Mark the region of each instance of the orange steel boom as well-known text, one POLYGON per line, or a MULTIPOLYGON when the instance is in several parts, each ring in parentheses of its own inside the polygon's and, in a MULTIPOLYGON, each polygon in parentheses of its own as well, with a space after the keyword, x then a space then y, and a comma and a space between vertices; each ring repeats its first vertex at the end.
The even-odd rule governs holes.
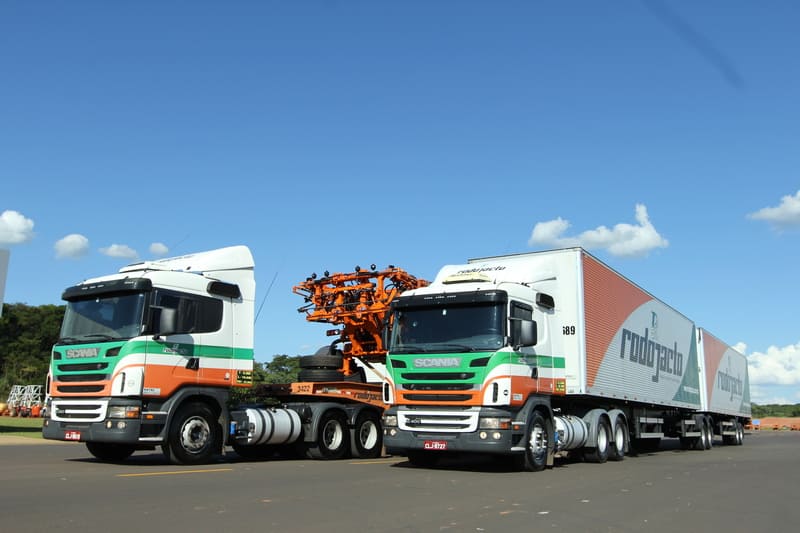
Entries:
POLYGON ((304 297, 306 304, 297 310, 305 313, 307 321, 334 324, 342 328, 328 331, 328 336, 339 336, 331 345, 331 353, 335 353, 334 346, 342 342, 341 352, 345 360, 357 357, 370 362, 383 362, 387 350, 384 344, 382 333, 387 326, 387 315, 391 301, 404 291, 428 285, 428 281, 416 278, 405 271, 392 265, 381 271, 375 271, 375 265, 371 265, 371 270, 366 271, 357 266, 352 273, 325 273, 320 279, 314 274, 293 288, 294 293, 304 297))

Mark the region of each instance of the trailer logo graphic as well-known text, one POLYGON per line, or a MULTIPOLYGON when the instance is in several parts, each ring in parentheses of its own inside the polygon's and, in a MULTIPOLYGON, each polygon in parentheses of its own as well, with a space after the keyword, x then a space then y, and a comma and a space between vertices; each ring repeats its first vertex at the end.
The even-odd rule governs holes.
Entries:
MULTIPOLYGON (((658 383, 662 372, 677 376, 682 376, 684 354, 678 351, 677 341, 673 343, 673 348, 656 342, 657 334, 650 338, 650 330, 645 328, 643 336, 623 328, 620 352, 621 358, 625 358, 627 353, 629 361, 655 370, 655 374, 651 377, 653 382, 658 383)), ((654 312, 651 324, 657 325, 657 316, 654 312)))
POLYGON ((717 385, 722 391, 729 392, 731 402, 736 397, 741 397, 743 394, 743 382, 741 378, 732 374, 731 371, 731 362, 729 357, 727 363, 727 371, 718 370, 717 374, 717 385))

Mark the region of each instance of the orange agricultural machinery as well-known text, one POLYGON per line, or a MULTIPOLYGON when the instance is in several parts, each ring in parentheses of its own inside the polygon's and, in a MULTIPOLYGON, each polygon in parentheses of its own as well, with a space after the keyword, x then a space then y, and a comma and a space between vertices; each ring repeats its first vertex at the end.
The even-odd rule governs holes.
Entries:
POLYGON ((293 287, 293 292, 303 297, 306 303, 297 310, 306 314, 307 321, 331 324, 338 327, 327 331, 328 336, 336 337, 329 345, 320 349, 315 356, 308 356, 306 360, 324 362, 321 358, 334 356, 342 358, 342 371, 345 377, 357 372, 353 360, 357 358, 367 363, 383 363, 387 352, 383 334, 386 328, 390 327, 388 313, 391 302, 404 291, 429 285, 427 281, 417 278, 400 268, 390 265, 385 269, 379 271, 373 263, 367 271, 357 266, 351 273, 324 273, 322 277, 313 274, 303 282, 293 287))

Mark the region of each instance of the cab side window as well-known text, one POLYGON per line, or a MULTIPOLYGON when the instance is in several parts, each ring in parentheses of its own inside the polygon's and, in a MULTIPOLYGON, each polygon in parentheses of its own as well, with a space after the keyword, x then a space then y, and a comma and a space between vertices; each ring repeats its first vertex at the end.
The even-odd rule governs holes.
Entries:
POLYGON ((176 333, 206 333, 220 330, 222 323, 222 301, 212 298, 163 290, 159 290, 154 293, 153 306, 158 307, 175 309, 177 314, 176 333))
POLYGON ((513 301, 511 303, 510 316, 512 319, 510 323, 511 338, 514 345, 521 336, 521 324, 520 320, 527 320, 529 321, 533 319, 533 311, 532 306, 513 301))

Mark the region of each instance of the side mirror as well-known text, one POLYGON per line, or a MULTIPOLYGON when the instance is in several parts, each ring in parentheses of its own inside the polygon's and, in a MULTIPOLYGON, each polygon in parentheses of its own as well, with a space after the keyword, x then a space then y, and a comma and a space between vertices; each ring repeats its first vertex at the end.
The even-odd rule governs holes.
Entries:
POLYGON ((168 335, 172 334, 176 331, 177 313, 175 309, 171 308, 163 308, 160 314, 159 327, 159 333, 163 335, 168 335))
POLYGON ((157 339, 161 336, 166 336, 175 333, 177 322, 177 311, 172 308, 160 307, 158 314, 158 328, 154 335, 154 339, 157 339))
POLYGON ((518 347, 536 346, 537 342, 537 323, 532 320, 521 320, 520 325, 519 338, 517 342, 518 347))

